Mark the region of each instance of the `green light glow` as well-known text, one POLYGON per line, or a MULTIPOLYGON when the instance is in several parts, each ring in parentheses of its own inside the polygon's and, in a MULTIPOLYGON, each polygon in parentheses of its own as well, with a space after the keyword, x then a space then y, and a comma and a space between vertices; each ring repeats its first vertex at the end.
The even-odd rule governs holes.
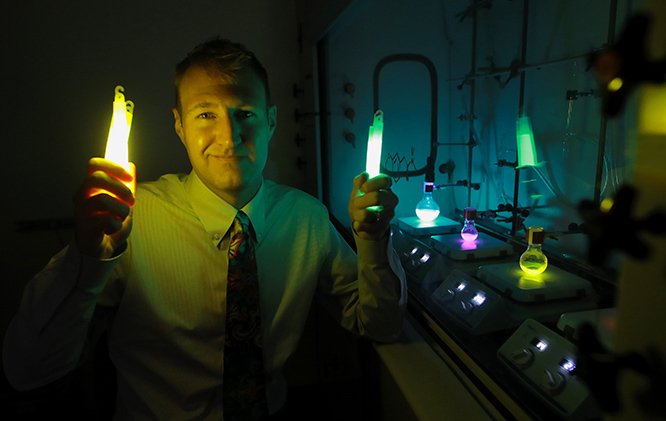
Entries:
POLYGON ((380 166, 382 146, 383 126, 383 113, 381 110, 377 110, 374 115, 373 119, 373 123, 369 128, 369 132, 367 148, 366 165, 366 171, 369 175, 370 178, 374 177, 380 174, 380 166))
POLYGON ((516 126, 517 145, 518 157, 518 164, 517 168, 521 168, 530 166, 533 167, 538 165, 534 139, 532 127, 528 116, 521 116, 517 119, 516 126))

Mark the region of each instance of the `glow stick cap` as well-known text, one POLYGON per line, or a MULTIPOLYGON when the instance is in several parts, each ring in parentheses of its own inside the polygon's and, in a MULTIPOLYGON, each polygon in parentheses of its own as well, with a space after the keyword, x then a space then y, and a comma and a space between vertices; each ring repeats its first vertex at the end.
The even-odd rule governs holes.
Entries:
POLYGON ((543 244, 545 237, 545 233, 543 227, 529 227, 527 234, 527 240, 528 244, 543 244))

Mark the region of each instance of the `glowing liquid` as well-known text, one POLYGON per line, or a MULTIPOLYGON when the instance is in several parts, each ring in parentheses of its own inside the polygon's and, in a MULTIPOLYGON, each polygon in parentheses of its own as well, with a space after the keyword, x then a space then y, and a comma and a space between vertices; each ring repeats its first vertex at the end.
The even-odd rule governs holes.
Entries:
POLYGON ((370 179, 380 174, 380 165, 382 149, 383 123, 383 112, 379 110, 374 114, 373 123, 369 128, 369 132, 367 148, 366 163, 366 172, 368 172, 370 179))
POLYGON ((529 166, 537 166, 537 160, 536 151, 532 127, 529 118, 526 116, 522 116, 517 119, 516 127, 517 137, 518 165, 518 168, 529 166))
POLYGON ((417 204, 415 208, 416 214, 421 221, 425 221, 427 222, 435 220, 439 216, 440 208, 436 201, 434 200, 432 192, 433 190, 433 182, 424 182, 423 189, 423 195, 421 199, 417 204))
POLYGON ((419 219, 423 221, 432 221, 436 219, 439 215, 440 211, 439 209, 426 209, 416 208, 415 212, 419 219))
POLYGON ((475 227, 475 224, 473 220, 465 220, 464 226, 461 231, 461 237, 465 242, 469 241, 473 241, 477 239, 478 235, 478 231, 475 227))
MULTIPOLYGON (((128 142, 133 116, 134 105, 132 101, 126 100, 124 94, 124 88, 118 84, 115 89, 115 95, 113 103, 113 111, 111 121, 105 152, 105 159, 122 166, 134 176, 133 180, 124 184, 133 192, 135 192, 136 183, 135 172, 136 168, 129 162, 128 153, 128 142)), ((90 189, 88 192, 88 197, 92 197, 102 193, 105 193, 117 199, 122 200, 111 192, 103 189, 90 189)))
POLYGON ((541 250, 541 247, 536 245, 530 245, 527 249, 521 256, 519 262, 521 269, 525 272, 529 274, 535 275, 544 272, 548 264, 548 260, 541 250))
POLYGON ((116 86, 113 104, 113 111, 110 128, 107 140, 105 155, 105 159, 112 161, 126 168, 129 172, 130 170, 128 155, 128 139, 132 121, 134 104, 130 101, 125 101, 124 90, 123 86, 116 86))

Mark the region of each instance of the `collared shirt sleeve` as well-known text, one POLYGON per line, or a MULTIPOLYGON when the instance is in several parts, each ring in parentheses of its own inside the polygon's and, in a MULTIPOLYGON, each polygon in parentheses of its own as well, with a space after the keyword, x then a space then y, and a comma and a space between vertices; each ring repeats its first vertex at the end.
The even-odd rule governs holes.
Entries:
POLYGON ((380 265, 384 266, 388 264, 395 286, 399 292, 399 305, 405 307, 407 300, 407 292, 406 275, 398 255, 393 246, 392 236, 390 232, 388 236, 380 240, 366 240, 361 238, 353 231, 354 240, 356 244, 359 264, 359 273, 361 273, 361 264, 372 265, 380 265))
POLYGON ((390 236, 380 240, 365 240, 354 235, 357 248, 356 256, 349 246, 331 225, 334 238, 332 245, 333 256, 331 270, 334 282, 331 291, 339 299, 342 306, 340 313, 341 325, 348 330, 378 342, 392 342, 401 334, 405 313, 407 291, 405 273, 393 248, 390 236), (350 272, 349 267, 357 269, 350 272))
POLYGON ((119 257, 107 260, 98 260, 81 254, 73 242, 51 259, 47 266, 26 285, 20 305, 5 334, 3 349, 3 366, 8 381, 16 390, 27 390, 45 385, 63 376, 76 367, 81 357, 86 340, 89 323, 94 312, 97 298, 114 268, 119 257))

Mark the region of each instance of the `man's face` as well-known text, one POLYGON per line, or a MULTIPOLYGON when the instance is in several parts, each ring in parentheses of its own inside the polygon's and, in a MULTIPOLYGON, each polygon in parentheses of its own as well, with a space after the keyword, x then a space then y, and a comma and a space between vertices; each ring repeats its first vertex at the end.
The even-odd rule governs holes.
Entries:
POLYGON ((238 73, 234 82, 214 69, 208 69, 196 66, 187 70, 181 80, 179 88, 180 110, 174 108, 175 129, 185 147, 194 170, 204 184, 219 196, 234 205, 242 206, 253 197, 261 184, 262 174, 267 159, 268 145, 276 125, 276 106, 268 104, 264 87, 259 77, 251 70, 247 69, 238 73))

